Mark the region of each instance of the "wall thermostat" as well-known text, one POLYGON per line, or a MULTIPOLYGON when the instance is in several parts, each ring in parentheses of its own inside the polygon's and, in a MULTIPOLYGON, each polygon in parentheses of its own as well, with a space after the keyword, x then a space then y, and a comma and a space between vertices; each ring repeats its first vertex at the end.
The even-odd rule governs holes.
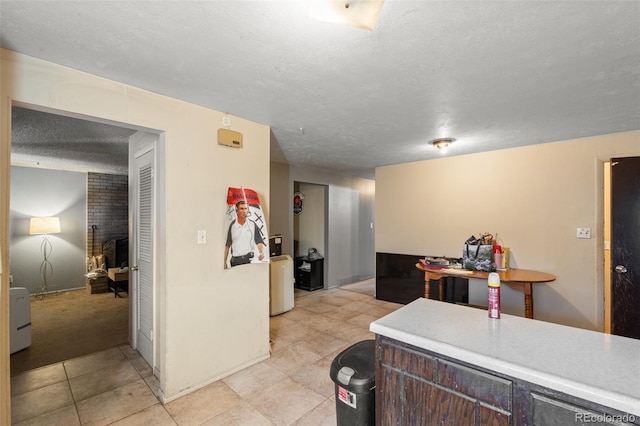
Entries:
POLYGON ((243 144, 243 137, 242 133, 234 131, 229 129, 219 128, 218 131, 218 144, 236 148, 242 148, 243 144))

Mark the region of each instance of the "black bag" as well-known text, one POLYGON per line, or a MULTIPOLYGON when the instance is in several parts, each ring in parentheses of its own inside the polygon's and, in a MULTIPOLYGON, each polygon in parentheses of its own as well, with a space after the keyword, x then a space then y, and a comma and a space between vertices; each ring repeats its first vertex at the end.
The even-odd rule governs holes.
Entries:
POLYGON ((495 264, 493 256, 493 248, 492 244, 484 244, 488 240, 484 236, 479 239, 472 236, 465 242, 463 250, 463 268, 469 270, 473 270, 489 272, 495 271, 495 264))
POLYGON ((309 248, 308 251, 308 256, 307 256, 309 260, 316 260, 323 259, 323 255, 322 257, 318 252, 316 248, 309 248))

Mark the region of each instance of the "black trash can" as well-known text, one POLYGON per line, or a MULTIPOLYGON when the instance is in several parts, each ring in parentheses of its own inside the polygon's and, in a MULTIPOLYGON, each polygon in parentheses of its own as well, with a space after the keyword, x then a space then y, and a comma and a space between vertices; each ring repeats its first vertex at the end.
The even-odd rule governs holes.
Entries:
POLYGON ((362 426, 375 424, 375 340, 364 340, 349 347, 336 356, 331 365, 330 375, 335 385, 336 417, 338 426, 362 426))

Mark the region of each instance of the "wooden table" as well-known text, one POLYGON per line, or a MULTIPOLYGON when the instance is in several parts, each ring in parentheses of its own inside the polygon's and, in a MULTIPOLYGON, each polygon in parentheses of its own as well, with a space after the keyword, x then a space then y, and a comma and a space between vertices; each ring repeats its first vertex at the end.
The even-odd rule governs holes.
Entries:
MULTIPOLYGON (((545 283, 553 281, 557 278, 553 275, 548 273, 523 269, 511 269, 504 271, 495 271, 499 274, 501 282, 518 291, 523 291, 524 295, 525 318, 533 318, 533 291, 532 286, 536 283, 545 283)), ((474 278, 487 280, 489 273, 487 272, 429 268, 417 262, 416 267, 425 273, 425 298, 429 299, 430 283, 431 279, 439 281, 439 300, 443 301, 443 294, 444 278, 454 276, 464 278, 474 278)))
POLYGON ((108 268, 109 286, 109 290, 113 289, 114 293, 114 297, 118 297, 118 286, 125 286, 126 284, 128 290, 129 269, 121 270, 121 268, 108 268))

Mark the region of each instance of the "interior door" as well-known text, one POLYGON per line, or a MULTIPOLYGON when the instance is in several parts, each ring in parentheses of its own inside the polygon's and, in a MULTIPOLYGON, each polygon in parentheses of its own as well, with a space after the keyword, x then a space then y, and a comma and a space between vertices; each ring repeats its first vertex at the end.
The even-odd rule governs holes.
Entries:
POLYGON ((135 294, 135 323, 136 349, 153 369, 155 365, 153 348, 154 334, 154 286, 153 262, 154 256, 154 191, 155 187, 154 172, 154 149, 149 149, 135 155, 135 204, 134 227, 133 231, 135 236, 134 255, 134 272, 136 281, 135 294))
POLYGON ((612 333, 619 335, 640 339, 640 185, 640 157, 629 157, 611 159, 611 317, 612 333))

